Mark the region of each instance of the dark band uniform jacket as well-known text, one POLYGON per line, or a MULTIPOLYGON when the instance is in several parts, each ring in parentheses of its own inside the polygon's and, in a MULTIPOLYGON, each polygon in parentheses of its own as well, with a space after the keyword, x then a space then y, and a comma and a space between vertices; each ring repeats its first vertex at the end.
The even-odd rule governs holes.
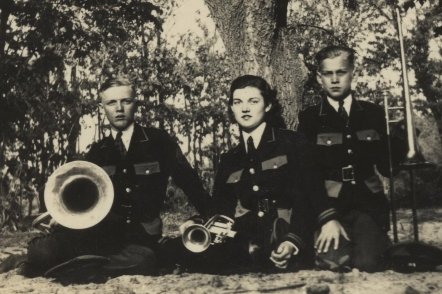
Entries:
MULTIPOLYGON (((287 232, 279 241, 290 241, 302 251, 307 246, 311 247, 311 239, 313 235, 313 223, 322 224, 335 217, 336 212, 328 202, 316 162, 317 158, 311 144, 301 135, 290 130, 278 129, 267 125, 256 151, 255 160, 247 156, 245 147, 242 137, 239 145, 222 155, 215 180, 213 196, 216 212, 222 214, 239 219, 246 213, 256 216, 258 220, 273 215, 284 219, 291 224, 287 232)), ((258 233, 264 234, 264 227, 258 233)))
MULTIPOLYGON (((329 197, 333 199, 338 210, 343 213, 351 209, 356 209, 367 213, 372 216, 378 225, 384 229, 388 229, 388 203, 383 191, 383 186, 381 180, 375 171, 375 167, 383 176, 388 176, 388 150, 384 112, 381 107, 369 102, 355 100, 353 95, 348 124, 347 125, 325 98, 318 104, 308 108, 300 113, 298 131, 302 132, 316 145, 319 152, 319 161, 324 172, 326 189, 329 197)), ((393 140, 395 166, 403 151, 397 147, 399 143, 393 140)))
MULTIPOLYGON (((53 267, 79 256, 90 255, 99 255, 108 257, 109 261, 102 269, 105 275, 114 276, 125 274, 149 274, 155 272, 157 263, 161 258, 158 244, 162 231, 162 223, 159 214, 165 200, 168 181, 170 175, 178 186, 184 191, 200 213, 209 212, 210 196, 205 192, 197 175, 182 153, 177 143, 164 131, 152 128, 144 128, 135 124, 129 147, 126 154, 121 155, 115 139, 111 136, 105 138, 92 146, 86 158, 106 170, 111 177, 115 193, 113 205, 110 212, 103 221, 93 227, 82 230, 74 230, 57 225, 50 234, 34 238, 30 243, 28 249, 28 261, 33 272, 40 274, 53 267)), ((65 276, 65 271, 72 272, 68 262, 66 267, 54 272, 54 275, 65 276)), ((75 270, 76 273, 81 275, 82 270, 75 270)), ((91 278, 80 276, 79 280, 91 278)))
POLYGON ((130 146, 124 159, 119 161, 119 153, 112 135, 93 145, 87 156, 87 160, 99 165, 110 175, 114 186, 115 198, 111 212, 118 216, 122 221, 128 224, 134 223, 141 224, 149 235, 160 235, 162 231, 162 224, 159 214, 164 205, 169 176, 173 178, 174 182, 181 188, 200 213, 208 213, 210 197, 205 191, 197 174, 192 168, 176 143, 166 132, 155 128, 145 128, 135 124, 130 146))

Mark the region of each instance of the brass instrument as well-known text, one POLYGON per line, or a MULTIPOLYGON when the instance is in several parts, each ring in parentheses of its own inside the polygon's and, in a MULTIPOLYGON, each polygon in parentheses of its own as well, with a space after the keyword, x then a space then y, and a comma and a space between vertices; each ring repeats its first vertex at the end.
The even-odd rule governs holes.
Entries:
POLYGON ((185 247, 190 251, 195 253, 199 253, 205 251, 210 245, 215 244, 223 243, 227 237, 232 238, 236 235, 236 231, 232 231, 232 227, 234 223, 234 220, 226 216, 222 215, 216 215, 209 219, 204 225, 198 224, 194 224, 188 227, 184 232, 182 236, 182 241, 185 247))
POLYGON ((99 166, 87 161, 75 161, 64 164, 60 167, 49 177, 45 187, 44 196, 44 201, 48 212, 43 214, 33 221, 33 226, 39 226, 46 227, 41 223, 51 217, 60 224, 68 228, 75 229, 83 229, 91 227, 103 220, 110 210, 114 199, 114 189, 110 178, 106 172, 99 166))
POLYGON ((389 116, 389 110, 404 110, 405 121, 406 123, 407 144, 408 150, 405 161, 401 163, 400 167, 409 171, 410 177, 410 185, 412 205, 412 210, 414 234, 415 241, 419 241, 418 230, 418 225, 416 203, 416 198, 414 186, 414 169, 432 166, 432 163, 426 161, 420 152, 416 140, 416 136, 414 124, 413 112, 411 99, 409 93, 409 88, 407 68, 407 63, 405 53, 404 42, 402 28, 402 20, 399 7, 395 5, 394 9, 397 23, 397 29, 400 48, 401 65, 403 85, 404 107, 389 107, 388 105, 387 96, 384 96, 384 103, 387 126, 388 147, 390 171, 389 182, 389 192, 393 226, 393 234, 395 243, 398 243, 397 221, 394 194, 394 177, 392 161, 392 149, 390 137, 390 124, 401 120, 392 120, 389 116))

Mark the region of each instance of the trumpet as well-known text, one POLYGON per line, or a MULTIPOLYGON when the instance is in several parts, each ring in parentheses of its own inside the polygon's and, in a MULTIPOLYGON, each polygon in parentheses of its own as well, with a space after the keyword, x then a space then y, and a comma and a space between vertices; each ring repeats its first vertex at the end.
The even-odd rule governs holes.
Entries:
POLYGON ((223 243, 227 237, 232 238, 236 235, 236 232, 231 229, 234 223, 234 220, 226 216, 222 215, 216 215, 211 218, 203 225, 199 224, 195 224, 188 227, 184 232, 182 236, 182 241, 185 247, 190 251, 195 253, 199 253, 205 251, 210 245, 223 243))
POLYGON ((34 220, 33 226, 47 228, 49 226, 42 224, 51 217, 62 226, 73 229, 85 229, 94 226, 104 219, 111 209, 114 198, 114 189, 110 178, 106 172, 99 166, 87 161, 72 161, 61 166, 49 177, 45 187, 44 196, 44 200, 47 211, 34 220))

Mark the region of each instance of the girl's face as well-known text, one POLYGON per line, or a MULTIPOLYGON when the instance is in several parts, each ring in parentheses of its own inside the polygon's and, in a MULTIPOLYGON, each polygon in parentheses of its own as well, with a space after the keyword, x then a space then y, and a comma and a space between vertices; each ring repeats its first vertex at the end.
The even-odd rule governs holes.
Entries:
POLYGON ((266 106, 265 102, 260 90, 256 88, 251 86, 244 87, 246 88, 236 89, 233 93, 233 99, 231 107, 235 119, 244 132, 250 132, 257 128, 264 121, 266 112, 268 112, 271 108, 270 104, 266 106))

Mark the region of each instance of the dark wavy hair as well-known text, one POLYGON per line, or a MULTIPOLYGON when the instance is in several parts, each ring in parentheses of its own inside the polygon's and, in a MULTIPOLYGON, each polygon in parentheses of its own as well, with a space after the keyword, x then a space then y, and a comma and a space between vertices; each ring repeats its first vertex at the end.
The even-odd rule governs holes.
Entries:
POLYGON ((234 91, 238 89, 242 89, 248 87, 253 87, 259 90, 261 94, 264 99, 265 106, 271 105, 271 109, 265 114, 265 120, 270 126, 276 127, 285 128, 285 124, 283 119, 281 115, 282 109, 277 98, 277 91, 270 86, 266 80, 261 77, 253 75, 244 75, 238 77, 232 81, 230 88, 229 95, 228 106, 229 104, 229 116, 232 121, 235 121, 233 113, 231 107, 233 104, 233 95, 234 91))

